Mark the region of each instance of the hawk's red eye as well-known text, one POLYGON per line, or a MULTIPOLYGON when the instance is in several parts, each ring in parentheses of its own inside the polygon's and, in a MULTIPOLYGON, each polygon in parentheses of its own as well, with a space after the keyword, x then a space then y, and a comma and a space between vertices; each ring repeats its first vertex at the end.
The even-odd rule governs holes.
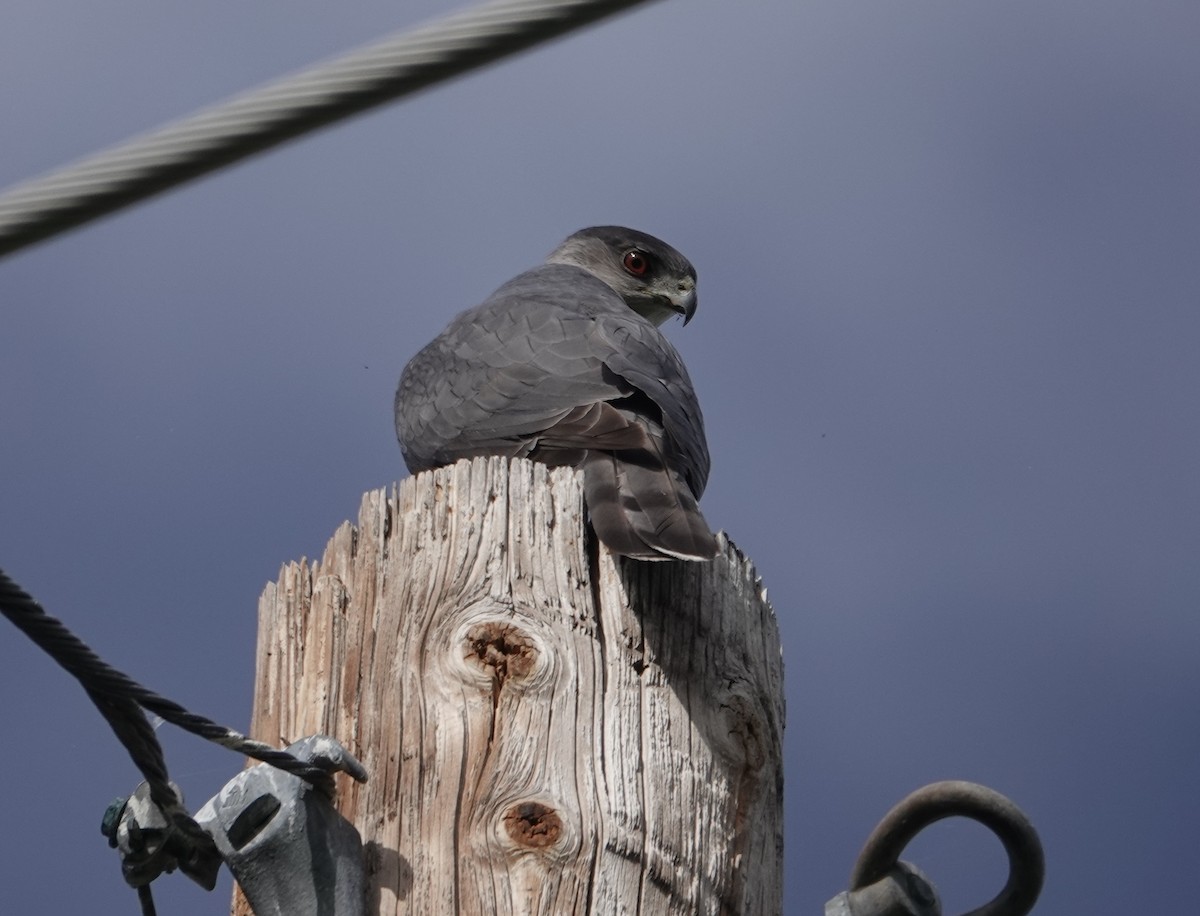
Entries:
POLYGON ((642 252, 634 249, 625 253, 623 260, 623 265, 626 270, 633 275, 637 276, 641 276, 645 274, 649 266, 649 261, 647 256, 642 252))

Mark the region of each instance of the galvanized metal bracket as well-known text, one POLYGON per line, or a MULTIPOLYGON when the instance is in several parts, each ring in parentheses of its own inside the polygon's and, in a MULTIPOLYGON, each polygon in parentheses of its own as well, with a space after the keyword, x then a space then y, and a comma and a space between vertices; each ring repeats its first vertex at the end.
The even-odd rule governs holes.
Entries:
MULTIPOLYGON (((210 834, 257 916, 365 916, 366 898, 365 866, 361 839, 355 827, 336 810, 329 796, 295 776, 262 763, 239 774, 197 812, 196 821, 210 834)), ((361 783, 367 779, 362 765, 337 741, 326 736, 311 736, 289 746, 289 752, 328 771, 346 772, 361 783)))
MULTIPOLYGON (((365 916, 366 896, 365 866, 361 840, 356 828, 337 811, 328 792, 333 782, 318 787, 272 766, 263 763, 241 772, 191 818, 183 808, 182 795, 173 783, 174 798, 160 806, 152 799, 149 785, 143 782, 130 798, 115 801, 105 812, 101 830, 120 854, 125 881, 143 893, 156 876, 179 869, 206 889, 213 890, 222 860, 228 865, 257 916, 365 916)), ((339 742, 326 736, 311 736, 289 746, 290 754, 329 773, 344 772, 361 783, 368 777, 363 767, 339 742)))
POLYGON ((968 817, 988 827, 1002 841, 1009 860, 1009 876, 1004 889, 991 901, 964 916, 1024 916, 1031 911, 1040 893, 1044 877, 1044 855, 1038 835, 1024 813, 1006 797, 981 785, 960 781, 944 781, 927 786, 909 795, 888 813, 869 837, 852 872, 850 889, 827 902, 824 916, 941 916, 941 903, 935 887, 918 868, 898 858, 906 846, 922 829, 939 820, 954 816, 968 817))
POLYGON ((116 799, 106 810, 100 829, 120 855, 123 878, 131 887, 143 888, 163 873, 170 873, 178 868, 208 891, 214 888, 222 859, 210 835, 191 818, 183 807, 182 793, 174 783, 169 784, 175 798, 161 806, 153 800, 149 783, 143 781, 129 798, 116 799))

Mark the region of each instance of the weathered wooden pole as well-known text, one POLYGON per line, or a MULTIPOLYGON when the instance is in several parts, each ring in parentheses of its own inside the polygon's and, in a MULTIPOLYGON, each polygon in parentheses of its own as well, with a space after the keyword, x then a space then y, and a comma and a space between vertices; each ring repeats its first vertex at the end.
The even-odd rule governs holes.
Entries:
POLYGON ((407 478, 393 493, 374 491, 363 498, 357 526, 341 525, 318 563, 290 563, 261 597, 253 736, 272 743, 321 732, 337 738, 362 761, 371 777, 364 786, 339 776, 339 809, 360 829, 368 858, 369 914, 574 916, 780 913, 782 848, 782 664, 774 616, 752 565, 729 543, 712 563, 623 561, 608 554, 587 531, 577 472, 493 457, 407 478))

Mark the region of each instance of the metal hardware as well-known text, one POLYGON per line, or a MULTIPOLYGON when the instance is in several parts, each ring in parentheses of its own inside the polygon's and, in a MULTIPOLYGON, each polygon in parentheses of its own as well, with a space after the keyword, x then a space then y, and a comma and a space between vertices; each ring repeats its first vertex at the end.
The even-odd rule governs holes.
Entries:
POLYGON ((964 916, 1026 916, 1036 903, 1044 878, 1044 856, 1038 835, 1024 813, 1007 798, 982 785, 961 781, 948 781, 931 784, 909 795, 888 813, 868 838, 852 873, 849 890, 827 902, 824 916, 941 916, 941 903, 934 886, 914 865, 898 860, 905 847, 922 829, 939 820, 954 816, 968 817, 985 825, 1001 840, 1009 859, 1009 876, 1004 889, 991 901, 964 916))
MULTIPOLYGON (((355 827, 334 808, 330 797, 299 778, 262 763, 237 775, 195 815, 197 822, 209 832, 257 916, 366 916, 366 877, 361 839, 355 827)), ((337 740, 324 736, 311 736, 289 746, 289 752, 330 772, 345 772, 361 783, 368 777, 362 766, 337 740)))
POLYGON ((182 807, 182 794, 175 784, 170 784, 177 800, 165 810, 152 800, 150 784, 143 781, 130 797, 114 801, 106 810, 101 829, 112 847, 117 849, 121 857, 122 874, 126 882, 133 887, 145 887, 162 873, 172 873, 177 867, 208 891, 214 888, 221 858, 210 835, 198 826, 182 807))

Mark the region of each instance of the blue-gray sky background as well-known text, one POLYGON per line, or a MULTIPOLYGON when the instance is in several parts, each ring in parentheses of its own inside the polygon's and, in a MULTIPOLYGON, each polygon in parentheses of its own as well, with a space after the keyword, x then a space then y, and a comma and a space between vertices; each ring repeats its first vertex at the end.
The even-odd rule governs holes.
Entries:
MULTIPOLYGON (((392 431, 391 397, 402 364, 449 320, 584 225, 618 222, 656 233, 686 253, 700 271, 700 312, 690 327, 670 326, 705 407, 714 470, 703 508, 757 563, 780 619, 788 678, 786 914, 815 914, 844 884, 863 839, 889 806, 918 785, 946 777, 983 781, 1014 798, 1039 827, 1049 859, 1043 914, 1182 913, 1194 905, 1200 711, 1200 7, 1190 0, 665 1, 273 152, 0 262, 0 564, 114 664, 202 714, 248 727, 258 593, 283 562, 317 554, 364 493, 406 475, 392 431)), ((458 6, 443 2, 153 4, 134 0, 8 0, 0 30, 0 186, 35 175, 267 80, 458 6)), ((0 635, 0 700, 7 827, 0 836, 7 913, 137 912, 97 826, 105 804, 136 785, 138 774, 77 686, 11 627, 0 635)), ((1002 852, 981 828, 946 823, 908 851, 942 889, 948 914, 979 904, 1003 883, 1002 852)), ((238 770, 241 760, 164 726, 171 771, 195 808, 238 770)), ((155 883, 163 916, 225 913, 229 881, 210 896, 177 874, 155 883)))

